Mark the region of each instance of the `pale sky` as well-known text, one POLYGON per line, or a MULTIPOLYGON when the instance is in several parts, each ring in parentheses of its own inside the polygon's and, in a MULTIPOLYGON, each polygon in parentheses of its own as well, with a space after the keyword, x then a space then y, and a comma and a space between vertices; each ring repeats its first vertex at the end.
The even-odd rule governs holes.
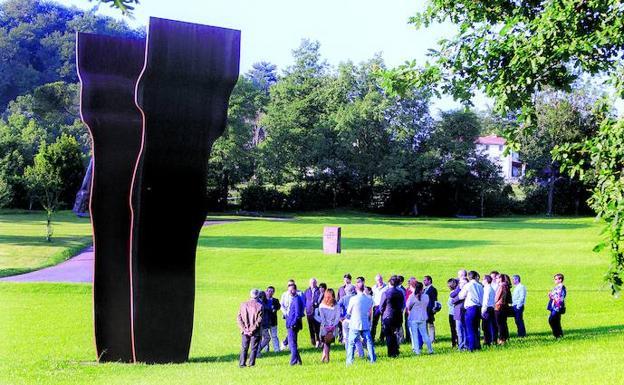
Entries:
MULTIPOLYGON (((132 26, 147 26, 149 16, 153 16, 230 28, 241 30, 241 73, 247 72, 255 62, 266 61, 276 64, 280 72, 292 63, 292 50, 299 46, 302 39, 306 38, 319 41, 321 45, 321 54, 332 65, 349 60, 357 63, 371 58, 376 52, 380 52, 389 68, 414 59, 423 64, 427 50, 435 47, 438 39, 451 36, 455 30, 452 25, 433 26, 426 30, 417 30, 408 23, 408 18, 424 7, 424 0, 390 0, 383 2, 376 0, 318 0, 314 1, 278 0, 142 0, 134 12, 135 20, 127 20, 132 26)), ((449 98, 433 101, 432 112, 460 107, 449 98)), ((92 8, 98 3, 85 0, 67 0, 64 2, 83 8, 92 8)), ((98 7, 100 13, 121 19, 120 12, 103 4, 98 7)), ((475 105, 481 109, 492 103, 481 97, 474 99, 475 105)))

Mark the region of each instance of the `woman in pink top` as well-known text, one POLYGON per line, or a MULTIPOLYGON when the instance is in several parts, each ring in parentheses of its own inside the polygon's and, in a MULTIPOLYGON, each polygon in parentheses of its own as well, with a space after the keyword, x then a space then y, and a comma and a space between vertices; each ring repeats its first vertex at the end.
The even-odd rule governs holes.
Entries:
POLYGON ((415 354, 420 355, 420 347, 418 347, 418 333, 427 346, 429 354, 433 354, 432 344, 427 331, 426 322, 428 318, 427 307, 429 303, 429 299, 428 295, 423 293, 423 284, 418 281, 415 285, 414 293, 410 295, 406 304, 406 310, 408 314, 408 318, 407 319, 412 342, 412 349, 415 354))

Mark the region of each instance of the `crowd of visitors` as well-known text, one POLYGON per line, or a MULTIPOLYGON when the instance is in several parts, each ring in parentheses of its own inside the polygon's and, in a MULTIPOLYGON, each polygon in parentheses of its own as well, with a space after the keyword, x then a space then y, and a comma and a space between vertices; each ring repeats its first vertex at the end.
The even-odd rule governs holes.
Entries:
MULTIPOLYGON (((428 354, 433 354, 436 337, 435 316, 443 310, 431 276, 424 276, 421 283, 414 277, 409 278, 405 287, 403 275, 393 275, 386 284, 380 274, 376 275, 373 287, 366 286, 364 276, 357 277, 354 285, 350 274, 345 274, 338 292, 313 278, 304 292, 299 290, 294 280, 288 280, 287 289, 279 300, 274 298, 275 288, 270 286, 264 291, 252 288, 249 301, 240 304, 238 323, 242 337, 239 366, 254 366, 257 356, 270 350, 276 351, 290 349, 290 365, 302 365, 297 334, 303 329, 303 317, 307 322, 311 346, 322 350, 321 362, 329 362, 331 347, 336 341, 346 347, 346 365, 353 364, 356 350, 359 357, 366 357, 371 362, 376 362, 375 342, 379 328, 378 343, 386 343, 388 357, 398 357, 401 343, 410 343, 413 354, 419 355, 425 345, 428 354), (280 343, 277 325, 280 311, 287 330, 287 337, 280 343)), ((505 345, 509 339, 508 318, 514 317, 518 339, 527 335, 523 317, 527 293, 519 275, 511 276, 494 271, 481 277, 476 271, 459 270, 456 278, 447 279, 447 285, 450 290, 447 303, 452 346, 460 351, 480 350, 482 345, 505 345)), ((563 274, 555 274, 555 286, 548 296, 549 323, 555 338, 562 338, 561 315, 565 313, 566 291, 563 274)))

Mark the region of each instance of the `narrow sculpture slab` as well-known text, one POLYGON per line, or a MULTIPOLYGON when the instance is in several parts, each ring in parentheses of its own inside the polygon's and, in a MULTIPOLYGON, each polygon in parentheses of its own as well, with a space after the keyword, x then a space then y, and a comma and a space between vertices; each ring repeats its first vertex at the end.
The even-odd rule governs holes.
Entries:
POLYGON ((206 179, 208 158, 213 143, 225 129, 229 97, 239 75, 240 31, 155 18, 151 18, 147 40, 145 66, 137 84, 136 101, 143 114, 143 140, 134 180, 132 196, 133 217, 131 247, 134 339, 135 357, 137 361, 151 363, 182 362, 188 359, 193 323, 195 287, 195 258, 198 236, 206 216, 206 179))
POLYGON ((135 164, 140 150, 142 123, 141 115, 134 102, 135 85, 143 65, 145 41, 82 33, 77 34, 77 65, 81 86, 81 115, 92 136, 93 165, 90 198, 90 212, 93 230, 95 260, 94 265, 93 295, 95 338, 98 360, 132 362, 130 265, 129 261, 130 223, 131 219, 129 200, 131 183, 135 164))

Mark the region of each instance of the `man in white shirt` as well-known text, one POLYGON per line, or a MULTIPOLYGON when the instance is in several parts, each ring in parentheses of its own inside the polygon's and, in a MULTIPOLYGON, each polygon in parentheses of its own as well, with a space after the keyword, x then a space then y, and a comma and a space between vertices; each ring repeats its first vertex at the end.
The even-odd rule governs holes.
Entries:
POLYGON ((495 270, 490 273, 490 277, 492 278, 492 282, 491 285, 495 293, 497 293, 496 292, 498 288, 498 278, 500 275, 501 274, 497 271, 495 270))
MULTIPOLYGON (((379 307, 383 293, 388 289, 388 285, 384 283, 383 278, 380 273, 375 276, 375 284, 372 289, 373 293, 373 315, 371 333, 373 340, 376 338, 376 332, 379 321, 381 317, 381 312, 379 311, 379 307)), ((379 341, 383 343, 384 340, 383 323, 381 325, 381 331, 379 341)))
MULTIPOLYGON (((351 284, 347 284, 345 287, 345 295, 338 301, 337 306, 339 306, 341 310, 341 324, 343 339, 346 348, 348 349, 349 343, 349 333, 350 323, 349 316, 347 312, 349 307, 350 301, 356 297, 356 290, 355 286, 351 284)), ((354 343, 358 351, 358 355, 361 357, 364 357, 364 353, 361 340, 360 338, 357 338, 354 343)))
POLYGON ((481 317, 481 310, 483 295, 483 286, 478 282, 479 274, 475 271, 469 271, 468 276, 469 282, 465 285, 463 287, 457 297, 464 300, 464 306, 466 311, 465 315, 466 331, 467 332, 466 339, 468 350, 472 351, 480 349, 479 330, 479 321, 481 317))
POLYGON ((354 350, 356 342, 362 337, 366 343, 370 363, 376 361, 376 356, 370 330, 371 326, 370 317, 374 300, 364 294, 364 278, 358 277, 356 288, 357 294, 349 302, 347 310, 347 316, 349 319, 349 325, 346 364, 352 365, 354 357, 354 350))
POLYGON ((482 328, 484 336, 484 345, 490 345, 497 341, 497 333, 494 310, 495 300, 495 292, 492 287, 492 279, 490 275, 485 275, 483 281, 484 292, 481 310, 482 324, 482 328))
POLYGON ((519 275, 513 275, 512 280, 514 287, 512 294, 512 304, 514 315, 515 321, 517 328, 518 337, 522 338, 526 337, 526 331, 523 316, 526 299, 527 291, 525 286, 521 283, 521 279, 519 275))

